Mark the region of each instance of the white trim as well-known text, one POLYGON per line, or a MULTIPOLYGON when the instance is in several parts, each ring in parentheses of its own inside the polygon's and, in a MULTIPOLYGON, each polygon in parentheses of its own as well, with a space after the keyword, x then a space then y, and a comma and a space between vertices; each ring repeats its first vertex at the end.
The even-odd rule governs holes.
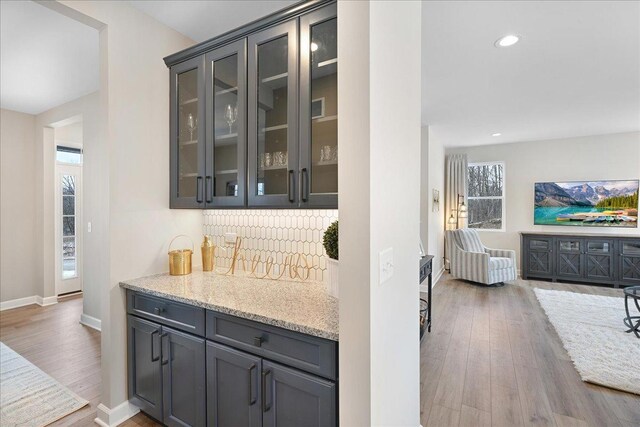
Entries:
POLYGON ((56 304, 58 303, 58 299, 57 296, 44 297, 44 298, 40 296, 36 296, 36 303, 41 306, 47 306, 51 305, 56 304))
POLYGON ((114 427, 122 423, 135 415, 140 411, 138 407, 132 404, 128 401, 126 401, 111 409, 110 409, 101 403, 97 406, 97 416, 94 420, 95 423, 103 427, 114 427))
POLYGON ((0 311, 2 311, 29 305, 37 304, 36 300, 36 296, 31 296, 27 297, 21 298, 0 302, 0 311))
POLYGON ((101 320, 89 315, 88 315, 82 312, 79 323, 83 325, 91 328, 101 332, 101 320))

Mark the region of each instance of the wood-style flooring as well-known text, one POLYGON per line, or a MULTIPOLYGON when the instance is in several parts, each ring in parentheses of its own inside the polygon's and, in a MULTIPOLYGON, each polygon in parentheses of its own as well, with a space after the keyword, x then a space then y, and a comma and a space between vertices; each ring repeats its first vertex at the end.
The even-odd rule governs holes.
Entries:
MULTIPOLYGON (((431 333, 426 335, 421 344, 421 422, 424 427, 527 426, 610 426, 623 427, 640 426, 640 396, 615 391, 581 381, 552 325, 548 321, 532 291, 533 287, 615 296, 622 296, 620 290, 590 286, 520 280, 501 288, 488 288, 444 277, 434 289, 434 321, 431 333)), ((90 401, 90 405, 56 422, 54 426, 93 426, 101 391, 100 350, 100 333, 78 323, 82 308, 82 298, 72 297, 48 307, 31 306, 0 312, 0 340, 79 395, 90 401)), ((127 427, 154 427, 159 425, 142 413, 121 424, 127 427)))
MULTIPOLYGON (((622 290, 592 286, 519 280, 500 288, 479 286, 445 276, 434 289, 433 325, 431 334, 426 335, 421 344, 421 424, 425 427, 525 426, 640 427, 640 396, 617 391, 583 382, 575 369, 556 332, 539 305, 532 288, 559 289, 575 292, 614 296, 622 296, 622 290)), ((629 369, 637 369, 637 363, 630 361, 629 369)))

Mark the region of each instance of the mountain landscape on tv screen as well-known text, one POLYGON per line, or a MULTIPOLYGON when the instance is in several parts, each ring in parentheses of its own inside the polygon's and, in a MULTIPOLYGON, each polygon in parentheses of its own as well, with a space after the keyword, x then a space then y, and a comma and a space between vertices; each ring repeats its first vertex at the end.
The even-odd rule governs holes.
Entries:
POLYGON ((548 182, 535 184, 535 206, 534 223, 538 225, 598 226, 637 227, 638 213, 638 202, 639 180, 630 180, 628 181, 595 181, 573 182, 548 182))

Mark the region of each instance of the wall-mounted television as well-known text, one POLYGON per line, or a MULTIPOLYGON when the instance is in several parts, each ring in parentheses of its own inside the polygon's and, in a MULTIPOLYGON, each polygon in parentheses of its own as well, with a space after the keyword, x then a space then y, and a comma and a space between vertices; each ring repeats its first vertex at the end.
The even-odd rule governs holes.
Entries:
POLYGON ((638 228, 638 206, 639 180, 609 180, 603 181, 540 182, 535 184, 535 200, 534 225, 552 225, 594 227, 615 227, 638 228))

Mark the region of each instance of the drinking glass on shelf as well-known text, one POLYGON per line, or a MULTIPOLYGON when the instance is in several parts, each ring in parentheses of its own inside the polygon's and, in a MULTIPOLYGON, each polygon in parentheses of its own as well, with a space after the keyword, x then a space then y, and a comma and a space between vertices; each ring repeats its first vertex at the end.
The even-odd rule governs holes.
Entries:
POLYGON ((264 153, 264 166, 268 168, 272 166, 273 166, 273 158, 271 153, 264 153))
POLYGON ((320 162, 327 162, 331 160, 332 156, 332 148, 330 145, 326 145, 321 147, 320 160, 320 162))
POLYGON ((260 169, 264 169, 265 165, 265 153, 260 153, 259 158, 259 165, 260 169))
POLYGON ((338 145, 334 146, 333 147, 331 155, 331 160, 337 162, 338 160, 338 145))
POLYGON ((229 132, 231 135, 232 131, 232 126, 235 122, 237 119, 237 107, 232 107, 231 104, 228 104, 225 111, 225 119, 227 122, 229 126, 229 132))
POLYGON ((278 151, 273 153, 273 160, 274 166, 285 166, 287 162, 286 163, 286 158, 284 152, 280 151, 278 151))
POLYGON ((194 117, 192 113, 189 113, 187 117, 187 122, 186 126, 190 133, 190 140, 193 141, 193 133, 197 128, 197 118, 194 117))

